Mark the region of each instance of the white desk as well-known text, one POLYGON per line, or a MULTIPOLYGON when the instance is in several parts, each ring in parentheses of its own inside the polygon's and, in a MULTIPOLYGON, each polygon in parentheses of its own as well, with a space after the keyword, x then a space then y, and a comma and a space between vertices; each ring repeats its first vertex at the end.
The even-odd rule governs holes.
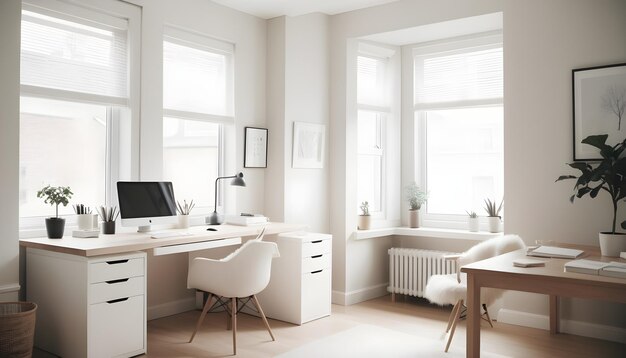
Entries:
MULTIPOLYGON (((205 226, 194 227, 180 231, 191 232, 192 236, 152 239, 148 233, 122 233, 114 235, 102 235, 98 238, 81 238, 65 237, 61 239, 38 238, 20 240, 23 261, 22 286, 26 288, 25 298, 38 304, 35 345, 54 354, 68 358, 77 357, 87 357, 132 356, 146 352, 146 302, 147 298, 146 281, 146 250, 151 250, 156 255, 186 252, 239 244, 242 237, 255 236, 262 230, 261 226, 244 226, 223 225, 215 227, 218 231, 207 231, 205 226)), ((266 226, 266 235, 302 230, 302 226, 277 223, 271 223, 266 226)))

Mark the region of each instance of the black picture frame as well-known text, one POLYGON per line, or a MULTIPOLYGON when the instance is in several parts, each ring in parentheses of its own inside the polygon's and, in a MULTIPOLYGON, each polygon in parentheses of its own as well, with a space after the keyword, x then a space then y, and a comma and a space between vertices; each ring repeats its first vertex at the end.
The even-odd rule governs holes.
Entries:
POLYGON ((250 127, 245 127, 244 140, 244 168, 267 168, 268 133, 268 128, 250 127))
MULTIPOLYGON (((626 63, 620 63, 607 65, 573 69, 572 74, 573 161, 597 161, 602 159, 597 148, 581 143, 583 139, 590 135, 608 134, 607 144, 612 145, 622 141, 626 136, 626 114, 624 110, 626 106, 626 63), (621 97, 622 109, 621 116, 610 108, 610 101, 619 101, 621 97)), ((613 104, 619 107, 618 103, 613 104)))

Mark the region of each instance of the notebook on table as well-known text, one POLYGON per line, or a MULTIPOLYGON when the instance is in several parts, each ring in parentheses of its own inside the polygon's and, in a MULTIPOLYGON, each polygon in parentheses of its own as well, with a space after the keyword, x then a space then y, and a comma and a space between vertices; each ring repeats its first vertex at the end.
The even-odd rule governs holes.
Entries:
POLYGON ((576 249, 572 249, 550 246, 540 246, 536 248, 527 252, 528 256, 546 257, 553 258, 569 258, 573 259, 578 257, 584 253, 584 251, 576 249))

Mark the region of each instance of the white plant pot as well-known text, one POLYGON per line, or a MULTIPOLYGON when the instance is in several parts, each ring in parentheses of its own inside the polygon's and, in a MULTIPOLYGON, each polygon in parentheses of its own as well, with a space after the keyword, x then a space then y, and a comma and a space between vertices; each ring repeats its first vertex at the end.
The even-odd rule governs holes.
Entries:
POLYGON ((370 229, 371 221, 371 216, 369 215, 359 215, 358 224, 358 229, 361 230, 368 230, 370 229))
POLYGON ((599 233, 599 240, 601 252, 602 256, 619 257, 621 252, 626 252, 626 234, 617 234, 603 233, 599 233))
POLYGON ((417 210, 409 210, 409 227, 412 228, 419 228, 419 209, 417 210))
POLYGON ((189 228, 189 215, 178 215, 178 226, 180 229, 184 229, 189 228))
POLYGON ((93 230, 94 228, 98 229, 98 219, 97 215, 91 214, 81 214, 77 215, 77 225, 79 230, 93 230))
POLYGON ((488 222, 489 232, 493 233, 497 233, 501 232, 501 218, 499 217, 487 217, 488 222))
POLYGON ((473 217, 468 217, 468 228, 470 232, 478 232, 479 230, 479 223, 480 225, 479 219, 478 217, 472 218, 473 217))

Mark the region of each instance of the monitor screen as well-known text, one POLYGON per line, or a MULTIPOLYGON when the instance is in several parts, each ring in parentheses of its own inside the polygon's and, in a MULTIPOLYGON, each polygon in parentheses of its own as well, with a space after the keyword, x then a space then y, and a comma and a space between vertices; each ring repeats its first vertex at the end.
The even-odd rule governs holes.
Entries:
POLYGON ((117 182, 117 187, 121 219, 154 218, 152 217, 176 216, 176 205, 172 183, 170 182, 117 182))

